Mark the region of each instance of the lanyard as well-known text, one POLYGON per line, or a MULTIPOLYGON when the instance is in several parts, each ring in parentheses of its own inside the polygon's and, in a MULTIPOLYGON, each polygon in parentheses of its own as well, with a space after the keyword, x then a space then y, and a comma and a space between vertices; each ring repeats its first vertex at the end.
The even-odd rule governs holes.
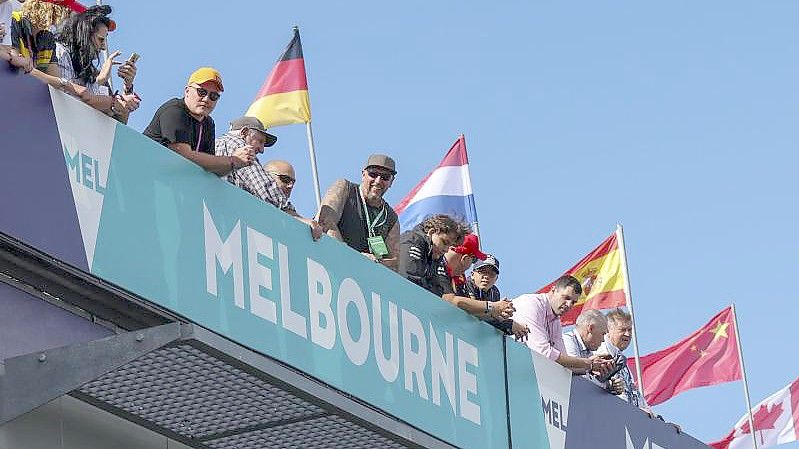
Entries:
POLYGON ((358 188, 358 193, 363 205, 364 209, 364 213, 366 218, 367 224, 367 228, 369 237, 374 237, 376 234, 374 230, 378 227, 386 223, 387 219, 386 207, 384 202, 381 211, 377 215, 373 221, 369 218, 369 213, 366 201, 362 194, 359 185, 358 188))
POLYGON ((200 122, 199 134, 197 142, 195 149, 195 151, 199 151, 199 148, 201 143, 203 132, 203 124, 204 123, 200 122))

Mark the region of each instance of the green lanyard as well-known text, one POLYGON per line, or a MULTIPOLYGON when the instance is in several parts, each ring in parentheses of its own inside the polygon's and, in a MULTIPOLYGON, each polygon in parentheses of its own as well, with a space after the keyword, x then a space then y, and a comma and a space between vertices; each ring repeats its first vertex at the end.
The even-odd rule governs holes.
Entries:
POLYGON ((359 185, 358 190, 359 196, 362 202, 364 209, 364 213, 366 218, 369 237, 373 237, 376 235, 375 230, 376 228, 385 224, 387 220, 387 216, 385 204, 384 200, 381 211, 377 215, 373 221, 370 219, 369 212, 365 198, 362 194, 359 185))

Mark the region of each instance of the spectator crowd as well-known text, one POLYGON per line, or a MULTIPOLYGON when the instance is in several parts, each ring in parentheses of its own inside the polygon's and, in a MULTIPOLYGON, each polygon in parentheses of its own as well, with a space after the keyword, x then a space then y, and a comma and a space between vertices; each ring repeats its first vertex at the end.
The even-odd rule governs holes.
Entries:
MULTIPOLYGON (((211 114, 225 91, 221 74, 215 68, 201 67, 189 75, 181 97, 169 99, 159 107, 143 133, 151 139, 306 224, 314 241, 324 234, 341 241, 370 260, 392 270, 413 283, 523 343, 535 351, 636 406, 649 410, 634 383, 623 353, 630 343, 632 328, 631 316, 619 308, 604 315, 596 310, 583 310, 573 330, 563 333, 560 317, 574 306, 583 293, 581 283, 571 275, 559 278, 548 293, 522 295, 511 300, 502 296, 497 285, 501 264, 496 256, 482 252, 478 237, 465 222, 447 215, 431 215, 412 229, 401 231, 398 216, 384 198, 397 174, 397 165, 392 157, 380 153, 368 156, 357 181, 339 179, 329 187, 314 217, 302 217, 289 199, 296 180, 294 168, 287 161, 273 160, 261 166, 256 157, 278 141, 256 117, 240 117, 231 121, 229 129, 218 138, 211 114)), ((119 51, 107 53, 108 34, 117 28, 109 6, 94 6, 76 11, 58 3, 41 0, 0 0, 0 58, 13 67, 73 96, 93 108, 125 124, 141 102, 134 88, 137 54, 122 62, 119 51), (112 87, 113 66, 121 82, 118 90, 112 87)))

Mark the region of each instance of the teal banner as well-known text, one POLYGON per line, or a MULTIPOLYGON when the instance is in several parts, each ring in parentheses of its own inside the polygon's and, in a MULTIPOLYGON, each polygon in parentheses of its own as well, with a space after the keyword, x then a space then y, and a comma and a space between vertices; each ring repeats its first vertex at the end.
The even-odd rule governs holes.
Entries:
MULTIPOLYGON (((16 107, 0 109, 0 122, 12 124, 4 136, 7 146, 27 149, 7 152, 9 170, 0 180, 0 189, 15 194, 0 196, 0 232, 63 262, 112 282, 243 345, 271 356, 457 447, 580 449, 600 447, 700 449, 703 443, 656 419, 509 338, 503 355, 502 337, 497 331, 330 238, 312 242, 308 227, 67 95, 45 87, 29 77, 0 71, 0 97, 16 107), (37 172, 37 183, 27 182, 31 171, 37 172)), ((10 308, 18 319, 25 308, 15 303, 10 308)))
MULTIPOLYGON (((533 355, 528 347, 508 340, 506 351, 506 364, 509 402, 508 400, 512 449, 552 449, 547 433, 547 424, 552 413, 552 401, 542 396, 538 386, 543 379, 538 379, 534 367, 533 355)), ((555 422, 563 421, 564 430, 566 421, 565 413, 561 419, 559 413, 564 408, 555 403, 555 422)), ((564 405, 568 408, 568 402, 564 405)))
MULTIPOLYGON (((89 186, 79 176, 80 188, 92 189, 93 196, 102 184, 102 200, 91 271, 229 338, 282 361, 459 447, 508 448, 502 337, 497 331, 327 236, 314 243, 307 226, 126 127, 118 125, 109 157, 95 157, 88 165, 110 159, 107 178, 89 186)), ((64 156, 75 160, 75 150, 64 156)))

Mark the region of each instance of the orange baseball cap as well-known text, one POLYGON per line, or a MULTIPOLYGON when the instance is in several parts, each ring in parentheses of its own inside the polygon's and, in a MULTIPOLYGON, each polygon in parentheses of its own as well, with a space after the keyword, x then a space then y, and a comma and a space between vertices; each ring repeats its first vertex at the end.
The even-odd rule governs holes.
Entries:
POLYGON ((224 91, 222 80, 220 73, 216 69, 209 67, 201 67, 192 73, 188 81, 188 84, 196 83, 197 84, 202 84, 209 81, 213 81, 217 84, 220 91, 224 91))

